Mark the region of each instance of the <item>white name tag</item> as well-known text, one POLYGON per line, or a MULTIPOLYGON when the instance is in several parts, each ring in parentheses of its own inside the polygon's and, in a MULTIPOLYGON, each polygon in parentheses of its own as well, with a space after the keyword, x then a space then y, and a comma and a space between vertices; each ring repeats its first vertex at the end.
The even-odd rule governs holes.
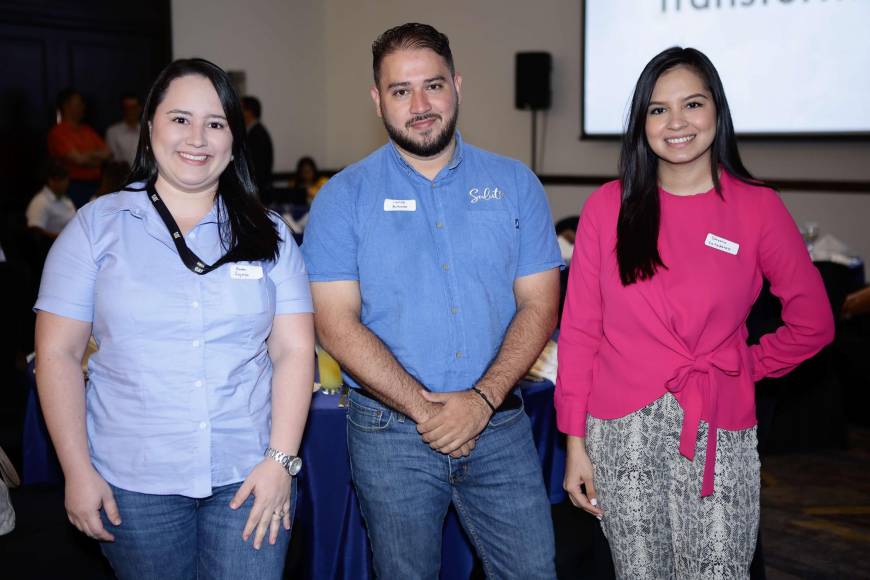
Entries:
POLYGON ((704 245, 733 255, 737 255, 739 248, 739 244, 728 240, 708 232, 704 245))
POLYGON ((263 270, 261 266, 253 264, 245 264, 233 263, 230 268, 230 276, 232 279, 249 280, 255 280, 263 277, 263 270))
POLYGON ((412 199, 408 200, 390 199, 384 199, 384 211, 403 211, 412 212, 416 211, 416 200, 412 199))

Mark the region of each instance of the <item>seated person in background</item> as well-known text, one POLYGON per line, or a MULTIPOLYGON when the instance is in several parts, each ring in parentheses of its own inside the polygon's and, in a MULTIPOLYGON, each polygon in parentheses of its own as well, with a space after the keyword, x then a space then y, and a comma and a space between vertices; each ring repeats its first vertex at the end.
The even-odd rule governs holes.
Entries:
POLYGON ((45 184, 41 190, 34 195, 26 210, 27 226, 41 237, 52 241, 57 237, 64 227, 75 215, 76 209, 73 203, 67 195, 70 182, 69 174, 65 167, 55 161, 50 161, 47 168, 45 184))
POLYGON ((841 318, 848 319, 858 315, 866 315, 870 314, 870 287, 866 287, 862 289, 851 293, 846 298, 841 311, 841 318))
POLYGON ((96 191, 100 180, 102 163, 111 157, 111 153, 102 138, 88 125, 82 122, 85 110, 85 103, 80 93, 73 89, 65 89, 58 94, 57 105, 61 121, 49 130, 47 141, 49 155, 64 165, 69 173, 70 182, 68 194, 77 209, 85 204, 96 191))
POLYGON ((91 201, 104 195, 120 191, 128 181, 128 177, 131 171, 131 166, 125 161, 110 161, 103 168, 102 178, 98 189, 91 201))
POLYGON ((566 217, 557 222, 555 226, 561 257, 567 267, 560 272, 560 301, 559 316, 560 322, 566 295, 570 263, 573 255, 576 232, 579 222, 579 217, 566 217))
POLYGON ((561 256, 566 265, 569 265, 572 257, 577 229, 579 221, 578 217, 566 217, 557 222, 555 226, 557 237, 557 241, 559 245, 561 256))
POLYGON ((304 188, 307 193, 307 201, 310 206, 322 186, 327 182, 328 178, 324 176, 321 176, 313 158, 306 156, 298 160, 294 178, 289 183, 289 188, 304 188))
MULTIPOLYGON (((142 107, 139 97, 131 93, 125 93, 120 99, 122 114, 122 120, 108 128, 106 132, 106 141, 115 162, 123 161, 131 166, 135 158, 138 145, 140 129, 139 125, 142 107)), ((117 191, 116 189, 110 191, 117 191)))

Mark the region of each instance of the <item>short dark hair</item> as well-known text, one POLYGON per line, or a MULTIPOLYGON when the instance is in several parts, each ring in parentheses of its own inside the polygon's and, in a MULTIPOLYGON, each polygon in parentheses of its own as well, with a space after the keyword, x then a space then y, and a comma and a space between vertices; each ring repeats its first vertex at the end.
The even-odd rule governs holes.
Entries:
POLYGON ((429 25, 418 23, 407 23, 392 28, 381 34, 372 44, 373 64, 373 74, 375 85, 379 85, 380 70, 381 64, 384 58, 393 52, 400 50, 430 49, 443 58, 448 66, 451 76, 455 75, 455 69, 452 54, 447 36, 429 25))
POLYGON ((254 96, 246 95, 241 100, 242 104, 242 108, 251 112, 251 113, 256 119, 260 119, 262 112, 262 106, 260 100, 254 96))
POLYGON ((750 184, 760 184, 743 165, 738 149, 730 111, 721 80, 714 66, 707 56, 693 48, 671 47, 656 55, 644 68, 636 84, 623 137, 619 163, 619 175, 622 191, 621 205, 617 225, 617 238, 616 251, 620 277, 624 286, 652 278, 658 269, 667 267, 662 260, 658 250, 660 211, 658 187, 658 158, 649 145, 646 135, 647 112, 656 83, 661 75, 677 67, 687 67, 699 76, 709 91, 716 110, 716 133, 710 149, 711 175, 715 190, 721 195, 719 172, 720 167, 739 180, 750 184))
POLYGON ((130 91, 127 91, 120 94, 119 101, 122 105, 124 101, 130 99, 136 100, 136 101, 141 103, 141 99, 138 94, 130 91))
POLYGON ((64 105, 76 95, 82 96, 80 92, 74 88, 68 87, 59 92, 56 98, 56 106, 57 110, 62 110, 64 105))
POLYGON ((565 231, 572 230, 576 232, 579 226, 579 217, 575 216, 566 217, 558 221, 555 225, 555 230, 557 235, 565 231))
POLYGON ((52 180, 62 180, 69 177, 68 169, 61 163, 54 159, 49 159, 45 165, 44 170, 45 181, 52 180))
POLYGON ((303 167, 307 165, 311 167, 315 175, 315 176, 319 176, 319 170, 313 158, 309 156, 303 156, 297 161, 296 170, 297 177, 301 172, 303 167))
POLYGON ((158 75, 145 101, 137 152, 129 179, 129 183, 140 182, 152 183, 157 179, 158 167, 152 148, 149 127, 154 117, 156 109, 163 100, 172 81, 185 76, 201 76, 210 81, 221 103, 232 137, 232 160, 220 176, 218 186, 218 196, 223 200, 227 213, 226 220, 221 217, 218 203, 218 221, 221 225, 221 241, 228 255, 227 261, 247 261, 270 260, 278 257, 280 239, 275 225, 269 217, 267 211, 257 199, 257 189, 247 162, 246 132, 239 98, 226 72, 212 62, 200 58, 178 59, 171 63, 158 75))

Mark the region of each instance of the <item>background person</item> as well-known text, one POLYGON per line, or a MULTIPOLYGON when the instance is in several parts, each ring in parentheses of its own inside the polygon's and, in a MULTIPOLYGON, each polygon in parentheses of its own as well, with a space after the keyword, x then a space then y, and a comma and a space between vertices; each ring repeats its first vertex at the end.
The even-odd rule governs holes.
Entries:
POLYGON ((254 177, 262 199, 267 199, 272 187, 272 176, 274 161, 273 145, 269 132, 261 122, 262 108, 260 100, 256 97, 248 95, 242 98, 242 108, 247 132, 248 150, 254 177))
POLYGON ((327 176, 322 176, 313 158, 305 155, 298 160, 294 178, 290 180, 289 187, 292 188, 304 189, 306 193, 306 202, 311 205, 318 192, 328 180, 327 176))
POLYGON ((120 579, 215 578, 280 578, 285 560, 292 514, 291 486, 299 465, 297 454, 309 405, 313 378, 313 334, 310 292, 302 258, 282 220, 259 205, 246 162, 245 133, 239 101, 225 72, 207 60, 191 59, 174 61, 159 75, 149 95, 131 185, 124 191, 97 199, 82 210, 57 241, 47 261, 37 304, 37 381, 45 419, 64 472, 68 518, 79 530, 101 541, 102 548, 120 579), (100 348, 89 359, 87 392, 79 364, 91 333, 100 348))
POLYGON ((138 146, 140 130, 139 124, 142 111, 142 106, 138 96, 131 93, 122 94, 120 101, 122 116, 121 121, 109 127, 106 132, 106 142, 112 154, 113 160, 117 162, 126 162, 130 167, 134 162, 138 146))
POLYGON ((111 153, 103 140, 92 127, 83 122, 85 103, 81 93, 71 88, 60 92, 57 98, 57 106, 60 116, 60 121, 50 129, 47 139, 49 155, 63 164, 69 173, 70 179, 68 195, 78 209, 88 202, 95 192, 99 184, 102 163, 111 158, 111 153))
POLYGON ((49 240, 54 240, 76 213, 76 208, 67 195, 70 182, 68 170, 60 164, 52 159, 48 164, 43 188, 34 195, 27 207, 26 212, 27 226, 41 236, 49 240))
POLYGON ((589 197, 580 216, 558 349, 556 404, 559 428, 569 436, 564 486, 574 504, 599 517, 611 548, 619 578, 747 578, 757 537, 760 476, 755 423, 754 383, 764 377, 784 375, 833 340, 833 319, 822 280, 807 253, 801 234, 777 194, 751 177, 739 158, 728 105, 718 74, 706 56, 694 49, 670 48, 649 61, 636 84, 620 160, 620 179, 604 185, 589 197), (770 281, 772 293, 782 300, 784 326, 748 347, 745 321, 761 288, 763 276, 770 281))

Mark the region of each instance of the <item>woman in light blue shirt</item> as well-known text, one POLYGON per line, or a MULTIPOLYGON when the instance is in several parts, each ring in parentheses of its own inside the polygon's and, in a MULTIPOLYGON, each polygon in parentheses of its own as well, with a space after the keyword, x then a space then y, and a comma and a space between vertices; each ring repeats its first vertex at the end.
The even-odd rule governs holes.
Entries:
POLYGON ((290 493, 302 460, 296 457, 310 403, 313 367, 312 305, 303 260, 285 223, 262 207, 246 161, 245 132, 239 100, 223 70, 203 59, 173 61, 158 77, 147 99, 136 160, 128 188, 85 205, 56 241, 47 260, 37 304, 37 381, 44 414, 66 478, 66 507, 70 522, 100 543, 119 578, 279 578, 283 568, 295 499, 290 493), (91 333, 100 349, 89 359, 86 385, 79 364, 91 333))

